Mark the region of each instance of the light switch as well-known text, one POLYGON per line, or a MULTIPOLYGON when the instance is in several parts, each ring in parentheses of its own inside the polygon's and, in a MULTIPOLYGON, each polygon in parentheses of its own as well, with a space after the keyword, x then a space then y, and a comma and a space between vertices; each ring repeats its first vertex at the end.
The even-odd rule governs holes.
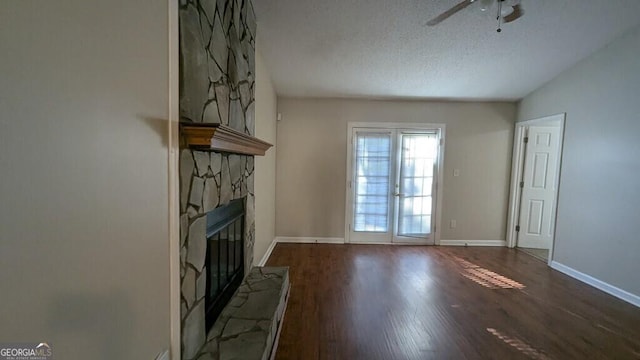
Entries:
POLYGON ((458 169, 454 169, 453 174, 454 177, 458 177, 460 174, 460 170, 458 169))

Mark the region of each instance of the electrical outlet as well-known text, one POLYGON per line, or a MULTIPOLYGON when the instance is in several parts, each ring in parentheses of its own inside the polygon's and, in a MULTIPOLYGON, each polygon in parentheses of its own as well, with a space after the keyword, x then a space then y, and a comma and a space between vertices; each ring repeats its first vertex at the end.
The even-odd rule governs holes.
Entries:
POLYGON ((455 229, 457 226, 457 221, 453 219, 451 220, 450 221, 450 227, 451 229, 455 229))
POLYGON ((156 360, 168 360, 170 359, 169 352, 168 350, 163 350, 156 358, 156 360))

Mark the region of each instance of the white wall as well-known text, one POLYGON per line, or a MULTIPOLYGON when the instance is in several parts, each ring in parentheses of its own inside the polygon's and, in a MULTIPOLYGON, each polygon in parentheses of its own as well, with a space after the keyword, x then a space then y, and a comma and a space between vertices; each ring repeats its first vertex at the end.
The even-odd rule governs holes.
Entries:
POLYGON ((282 121, 278 122, 276 232, 277 236, 304 237, 344 237, 345 214, 347 138, 347 122, 401 122, 446 123, 446 145, 445 149, 442 240, 505 240, 506 220, 513 128, 516 115, 516 103, 481 103, 359 100, 351 99, 312 99, 278 98, 278 110, 282 115, 282 121), (451 219, 457 220, 457 229, 450 229, 448 225, 451 219), (460 169, 460 177, 453 177, 453 169, 460 169))
POLYGON ((168 348, 170 333, 169 312, 168 157, 167 143, 168 97, 168 1, 116 0, 14 0, 0 2, 0 135, 0 285, 2 296, 0 311, 0 342, 50 342, 56 359, 153 359, 160 350, 168 348))
POLYGON ((526 97, 520 104, 518 120, 525 120, 563 112, 567 112, 557 218, 554 260, 565 265, 634 294, 640 295, 640 282, 637 275, 640 270, 640 224, 637 219, 640 212, 640 188, 637 183, 640 176, 640 103, 638 99, 640 90, 640 27, 628 33, 526 97))
POLYGON ((260 41, 258 37, 256 56, 256 129, 256 137, 275 145, 269 149, 264 157, 255 156, 255 213, 256 235, 254 246, 254 263, 258 263, 262 258, 275 237, 275 214, 276 180, 276 112, 277 98, 271 80, 269 72, 259 51, 260 41))

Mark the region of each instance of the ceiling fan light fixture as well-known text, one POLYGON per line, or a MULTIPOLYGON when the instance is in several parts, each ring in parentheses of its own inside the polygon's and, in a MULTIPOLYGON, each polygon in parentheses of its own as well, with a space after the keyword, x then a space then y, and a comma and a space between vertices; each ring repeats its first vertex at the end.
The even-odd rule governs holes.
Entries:
POLYGON ((509 15, 514 12, 514 8, 511 6, 503 6, 501 10, 500 16, 505 17, 509 15))
POLYGON ((452 16, 473 4, 479 1, 480 5, 478 7, 483 11, 491 10, 494 6, 494 4, 497 5, 497 10, 496 19, 498 22, 498 32, 502 31, 500 27, 503 22, 508 23, 519 19, 524 13, 521 5, 520 4, 521 0, 463 0, 426 23, 427 26, 435 26, 452 16))
POLYGON ((480 10, 484 12, 490 9, 492 6, 494 2, 494 0, 480 0, 480 10))

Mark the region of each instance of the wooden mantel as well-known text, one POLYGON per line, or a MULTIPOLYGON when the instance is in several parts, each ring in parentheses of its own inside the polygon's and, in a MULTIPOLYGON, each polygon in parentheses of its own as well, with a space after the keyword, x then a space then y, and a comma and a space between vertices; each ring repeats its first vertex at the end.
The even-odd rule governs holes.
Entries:
POLYGON ((184 146, 194 149, 205 151, 215 151, 258 156, 264 156, 266 151, 273 145, 254 137, 221 124, 205 123, 181 123, 180 128, 181 139, 184 146))

